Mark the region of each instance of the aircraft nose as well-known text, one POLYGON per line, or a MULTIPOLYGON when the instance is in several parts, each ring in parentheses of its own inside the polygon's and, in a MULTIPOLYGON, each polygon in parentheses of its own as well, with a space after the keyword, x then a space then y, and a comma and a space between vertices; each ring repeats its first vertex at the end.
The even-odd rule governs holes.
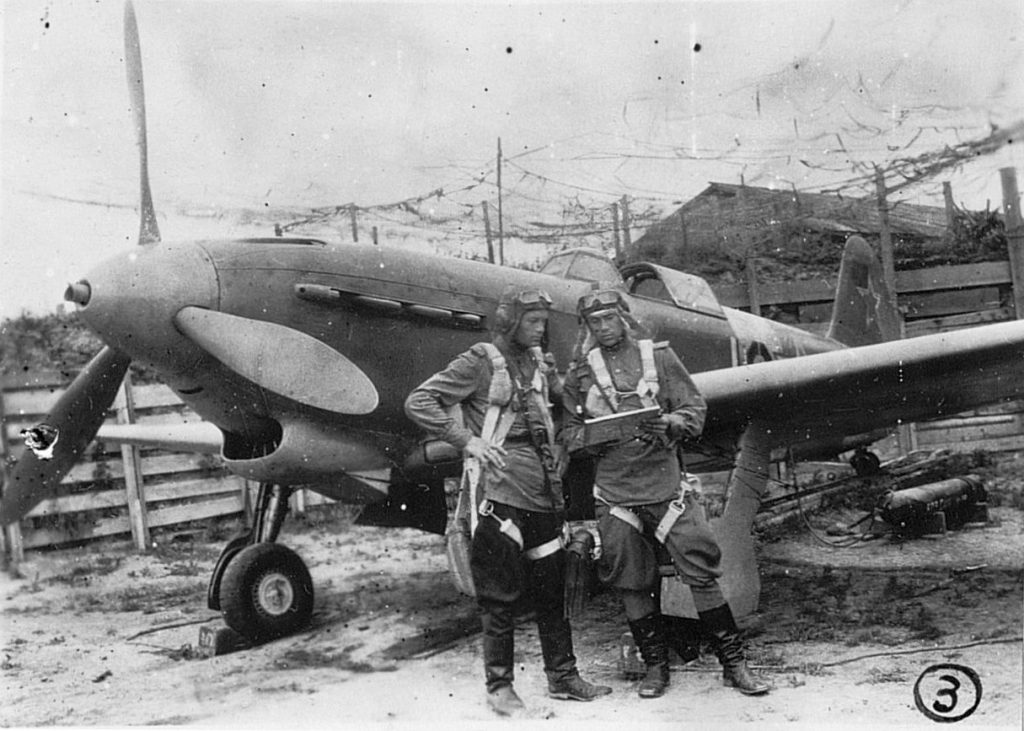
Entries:
POLYGON ((194 357, 194 346, 175 328, 173 318, 178 311, 187 306, 216 309, 219 300, 216 270, 206 251, 198 244, 171 245, 158 244, 137 248, 104 261, 79 282, 69 285, 64 295, 65 299, 78 305, 80 316, 106 343, 139 361, 152 364, 168 364, 194 357))

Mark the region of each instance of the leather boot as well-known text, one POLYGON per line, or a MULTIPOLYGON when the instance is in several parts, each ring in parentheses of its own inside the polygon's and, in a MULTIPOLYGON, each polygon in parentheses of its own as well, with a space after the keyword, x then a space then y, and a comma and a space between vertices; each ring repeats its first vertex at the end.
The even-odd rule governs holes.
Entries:
POLYGON ((560 619, 553 622, 547 622, 540 635, 540 641, 545 671, 548 681, 548 695, 553 698, 563 700, 589 701, 612 692, 610 687, 590 683, 582 679, 579 674, 574 653, 570 625, 566 620, 560 619))
POLYGON ((740 692, 747 695, 761 695, 769 692, 769 686, 750 671, 745 660, 743 643, 728 604, 724 604, 710 610, 698 612, 704 627, 711 639, 713 648, 723 667, 723 684, 735 688, 740 692))
POLYGON ((514 623, 510 609, 501 607, 485 611, 481 615, 483 630, 483 639, 482 644, 488 705, 499 715, 513 715, 518 711, 524 710, 525 706, 512 687, 514 676, 514 623))
POLYGON ((490 708, 497 714, 503 716, 514 716, 518 715, 525 710, 525 706, 511 685, 505 685, 499 687, 493 691, 488 693, 487 702, 490 708))
POLYGON ((676 652, 684 664, 699 660, 701 653, 701 647, 703 632, 703 626, 699 619, 680 617, 669 615, 661 615, 663 623, 666 641, 670 649, 676 652))
POLYGON ((628 623, 647 670, 646 676, 642 680, 637 692, 641 698, 656 698, 664 695, 669 683, 668 647, 664 637, 660 613, 653 613, 638 620, 629 620, 628 623))

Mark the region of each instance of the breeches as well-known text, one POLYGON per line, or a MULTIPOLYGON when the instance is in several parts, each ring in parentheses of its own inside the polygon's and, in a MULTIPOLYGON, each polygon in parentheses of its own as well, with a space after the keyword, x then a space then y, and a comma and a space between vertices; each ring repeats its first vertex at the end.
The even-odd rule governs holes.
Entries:
POLYGON ((470 565, 478 603, 486 612, 498 605, 508 606, 524 600, 529 607, 537 610, 538 622, 562 618, 564 602, 565 552, 562 548, 535 560, 526 559, 525 553, 531 549, 544 545, 562 536, 563 518, 560 513, 544 513, 525 510, 492 501, 494 516, 481 516, 471 542, 470 565), (502 519, 511 519, 519 529, 523 539, 522 548, 509 536, 501 532, 499 523, 495 516, 502 519))
MULTIPOLYGON (((652 590, 660 581, 659 560, 660 546, 654 536, 655 530, 666 512, 671 501, 627 508, 640 520, 642 532, 622 519, 611 515, 611 506, 599 502, 596 509, 602 546, 602 556, 598 563, 598 575, 603 584, 619 589, 641 591, 652 590)), ((713 586, 721 575, 720 565, 721 552, 713 532, 706 519, 703 507, 689 492, 684 499, 685 511, 675 522, 667 535, 664 546, 681 579, 692 587, 700 588, 713 586)))

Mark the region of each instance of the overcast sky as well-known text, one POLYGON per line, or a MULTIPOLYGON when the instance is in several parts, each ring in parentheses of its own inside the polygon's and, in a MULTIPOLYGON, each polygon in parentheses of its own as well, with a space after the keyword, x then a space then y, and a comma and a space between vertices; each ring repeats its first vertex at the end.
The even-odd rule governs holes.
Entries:
MULTIPOLYGON (((377 205, 488 180, 468 194, 474 200, 493 196, 496 141, 502 139, 507 190, 540 180, 509 214, 545 220, 550 202, 604 205, 627 193, 667 212, 714 181, 810 190, 851 185, 874 165, 931 152, 1024 120, 1023 10, 1019 0, 716 2, 544 3, 136 2, 145 73, 152 189, 158 210, 275 206, 377 205)), ((50 309, 90 263, 133 243, 137 232, 138 164, 125 81, 122 2, 18 1, 3 4, 2 186, 3 192, 0 317, 50 309)), ((941 181, 952 181, 956 202, 975 209, 1000 205, 999 167, 1020 167, 1019 144, 906 192, 922 202, 941 202, 941 181)), ((165 239, 214 234, 217 221, 162 221, 165 239)))

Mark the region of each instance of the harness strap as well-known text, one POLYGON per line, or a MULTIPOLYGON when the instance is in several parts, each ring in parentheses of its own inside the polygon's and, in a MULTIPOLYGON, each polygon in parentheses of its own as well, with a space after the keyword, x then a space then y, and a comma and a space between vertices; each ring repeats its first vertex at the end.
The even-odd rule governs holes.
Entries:
MULTIPOLYGON (((485 441, 498 445, 502 445, 515 418, 515 413, 505 407, 512 398, 512 384, 505 358, 493 343, 484 342, 479 344, 484 350, 492 365, 492 372, 488 395, 488 407, 485 413, 480 436, 485 441)), ((470 532, 474 532, 479 522, 476 507, 478 503, 478 490, 482 472, 479 462, 476 458, 465 458, 463 469, 463 482, 471 497, 470 524, 470 532)))
POLYGON ((656 528, 654 536, 660 543, 664 544, 671 529, 680 517, 685 513, 686 507, 683 501, 682 495, 670 503, 666 512, 656 528))
POLYGON ((643 375, 637 385, 636 390, 645 406, 657 405, 656 399, 660 386, 654 358, 654 342, 649 339, 642 339, 638 341, 643 369, 643 375))
POLYGON ((643 533, 643 526, 639 517, 633 512, 621 506, 612 506, 610 509, 610 515, 627 523, 639 532, 643 533))
POLYGON ((491 516, 499 523, 499 531, 507 536, 517 544, 521 550, 525 544, 520 530, 516 524, 509 518, 503 519, 493 513, 493 506, 489 500, 485 500, 481 503, 478 513, 484 517, 491 516))
POLYGON ((561 536, 560 536, 525 551, 524 555, 526 559, 533 561, 538 560, 562 550, 564 547, 561 536))
MULTIPOLYGON (((642 339, 637 341, 640 353, 643 372, 636 385, 635 392, 640 397, 642 404, 646 407, 658 405, 656 399, 660 386, 654 358, 654 342, 649 339, 642 339)), ((594 348, 587 353, 587 360, 596 381, 602 393, 608 401, 613 411, 617 412, 619 407, 619 393, 616 389, 610 375, 601 348, 594 348)))
POLYGON ((701 493, 701 484, 699 476, 684 471, 681 478, 679 495, 670 504, 666 512, 655 531, 655 539, 664 544, 671 529, 678 519, 684 514, 686 509, 685 500, 687 493, 701 493))

